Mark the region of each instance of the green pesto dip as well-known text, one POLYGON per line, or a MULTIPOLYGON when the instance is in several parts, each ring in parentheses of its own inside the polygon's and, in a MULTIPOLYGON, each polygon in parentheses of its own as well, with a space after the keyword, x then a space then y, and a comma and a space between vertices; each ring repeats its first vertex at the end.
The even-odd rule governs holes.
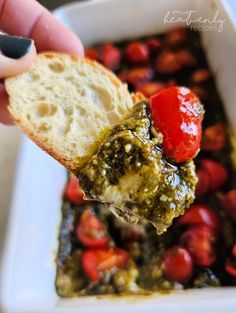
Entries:
POLYGON ((180 164, 173 163, 164 156, 162 149, 162 135, 154 130, 150 113, 149 105, 146 100, 135 105, 130 115, 121 123, 110 130, 101 144, 97 152, 87 161, 82 169, 78 173, 80 185, 84 190, 87 198, 98 200, 107 204, 114 214, 129 223, 136 223, 141 220, 151 222, 155 227, 158 234, 162 234, 171 225, 174 218, 182 215, 194 200, 195 187, 197 180, 193 161, 180 164))

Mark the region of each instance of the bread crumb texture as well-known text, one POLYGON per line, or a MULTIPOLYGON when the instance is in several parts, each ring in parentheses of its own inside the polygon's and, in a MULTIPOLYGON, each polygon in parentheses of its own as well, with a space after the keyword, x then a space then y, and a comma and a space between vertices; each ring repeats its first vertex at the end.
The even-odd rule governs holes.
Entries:
POLYGON ((33 66, 29 71, 6 80, 6 88, 10 98, 10 104, 9 109, 14 119, 24 132, 40 146, 65 165, 70 168, 75 167, 75 160, 86 157, 102 131, 108 127, 118 123, 131 109, 133 105, 132 98, 127 89, 127 86, 120 81, 115 75, 96 62, 81 57, 52 53, 45 53, 37 56, 36 60, 33 66))

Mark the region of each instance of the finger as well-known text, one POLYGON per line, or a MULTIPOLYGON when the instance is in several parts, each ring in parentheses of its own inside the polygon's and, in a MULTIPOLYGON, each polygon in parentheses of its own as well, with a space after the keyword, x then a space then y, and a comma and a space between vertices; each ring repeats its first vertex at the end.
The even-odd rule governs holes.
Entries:
POLYGON ((13 122, 11 118, 7 108, 8 100, 8 96, 5 90, 4 85, 3 83, 0 83, 0 123, 7 124, 5 125, 13 124, 13 122))
POLYGON ((24 56, 18 59, 15 59, 7 57, 2 54, 0 54, 0 78, 3 78, 11 76, 16 75, 29 69, 32 65, 36 56, 36 49, 33 42, 32 41, 31 47, 28 53, 24 56))
POLYGON ((37 48, 41 51, 50 50, 81 55, 84 55, 84 49, 80 41, 77 36, 68 29, 58 21, 48 12, 44 12, 33 29, 31 34, 32 38, 34 38, 37 43, 37 48))
POLYGON ((58 21, 44 7, 34 0, 0 0, 0 27, 8 33, 33 38, 35 41, 36 46, 39 51, 52 50, 83 55, 84 53, 83 47, 78 37, 58 21), (11 23, 8 21, 15 21, 11 23))
MULTIPOLYGON (((3 78, 18 74, 29 69, 33 63, 34 60, 36 56, 36 49, 32 40, 31 46, 28 50, 28 53, 22 57, 18 59, 15 59, 7 57, 2 54, 0 54, 0 78, 3 78)), ((6 124, 12 124, 12 121, 9 113, 7 109, 8 99, 8 97, 3 83, 0 83, 0 122, 6 124)), ((8 49, 9 49, 9 45, 8 44, 8 49)))

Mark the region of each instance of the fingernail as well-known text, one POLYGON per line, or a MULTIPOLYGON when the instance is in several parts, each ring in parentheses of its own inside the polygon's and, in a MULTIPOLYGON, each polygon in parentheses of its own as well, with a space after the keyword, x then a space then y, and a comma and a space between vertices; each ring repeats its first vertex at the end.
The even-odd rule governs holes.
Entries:
POLYGON ((29 52, 32 47, 33 40, 27 38, 15 36, 3 35, 1 33, 0 38, 0 49, 3 54, 7 57, 15 59, 18 59, 22 57, 29 52))

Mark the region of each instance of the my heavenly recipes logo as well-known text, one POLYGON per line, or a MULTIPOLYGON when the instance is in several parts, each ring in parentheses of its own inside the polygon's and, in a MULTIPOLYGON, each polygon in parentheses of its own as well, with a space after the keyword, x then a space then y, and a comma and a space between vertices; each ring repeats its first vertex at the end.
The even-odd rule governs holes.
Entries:
POLYGON ((223 28, 223 26, 226 20, 221 18, 220 15, 219 11, 217 10, 213 16, 209 18, 210 17, 207 18, 200 16, 198 11, 196 10, 188 10, 184 11, 178 10, 174 10, 172 11, 168 11, 165 16, 164 19, 164 24, 181 23, 185 23, 187 27, 188 26, 189 26, 191 30, 206 31, 215 31, 222 32, 223 28))

